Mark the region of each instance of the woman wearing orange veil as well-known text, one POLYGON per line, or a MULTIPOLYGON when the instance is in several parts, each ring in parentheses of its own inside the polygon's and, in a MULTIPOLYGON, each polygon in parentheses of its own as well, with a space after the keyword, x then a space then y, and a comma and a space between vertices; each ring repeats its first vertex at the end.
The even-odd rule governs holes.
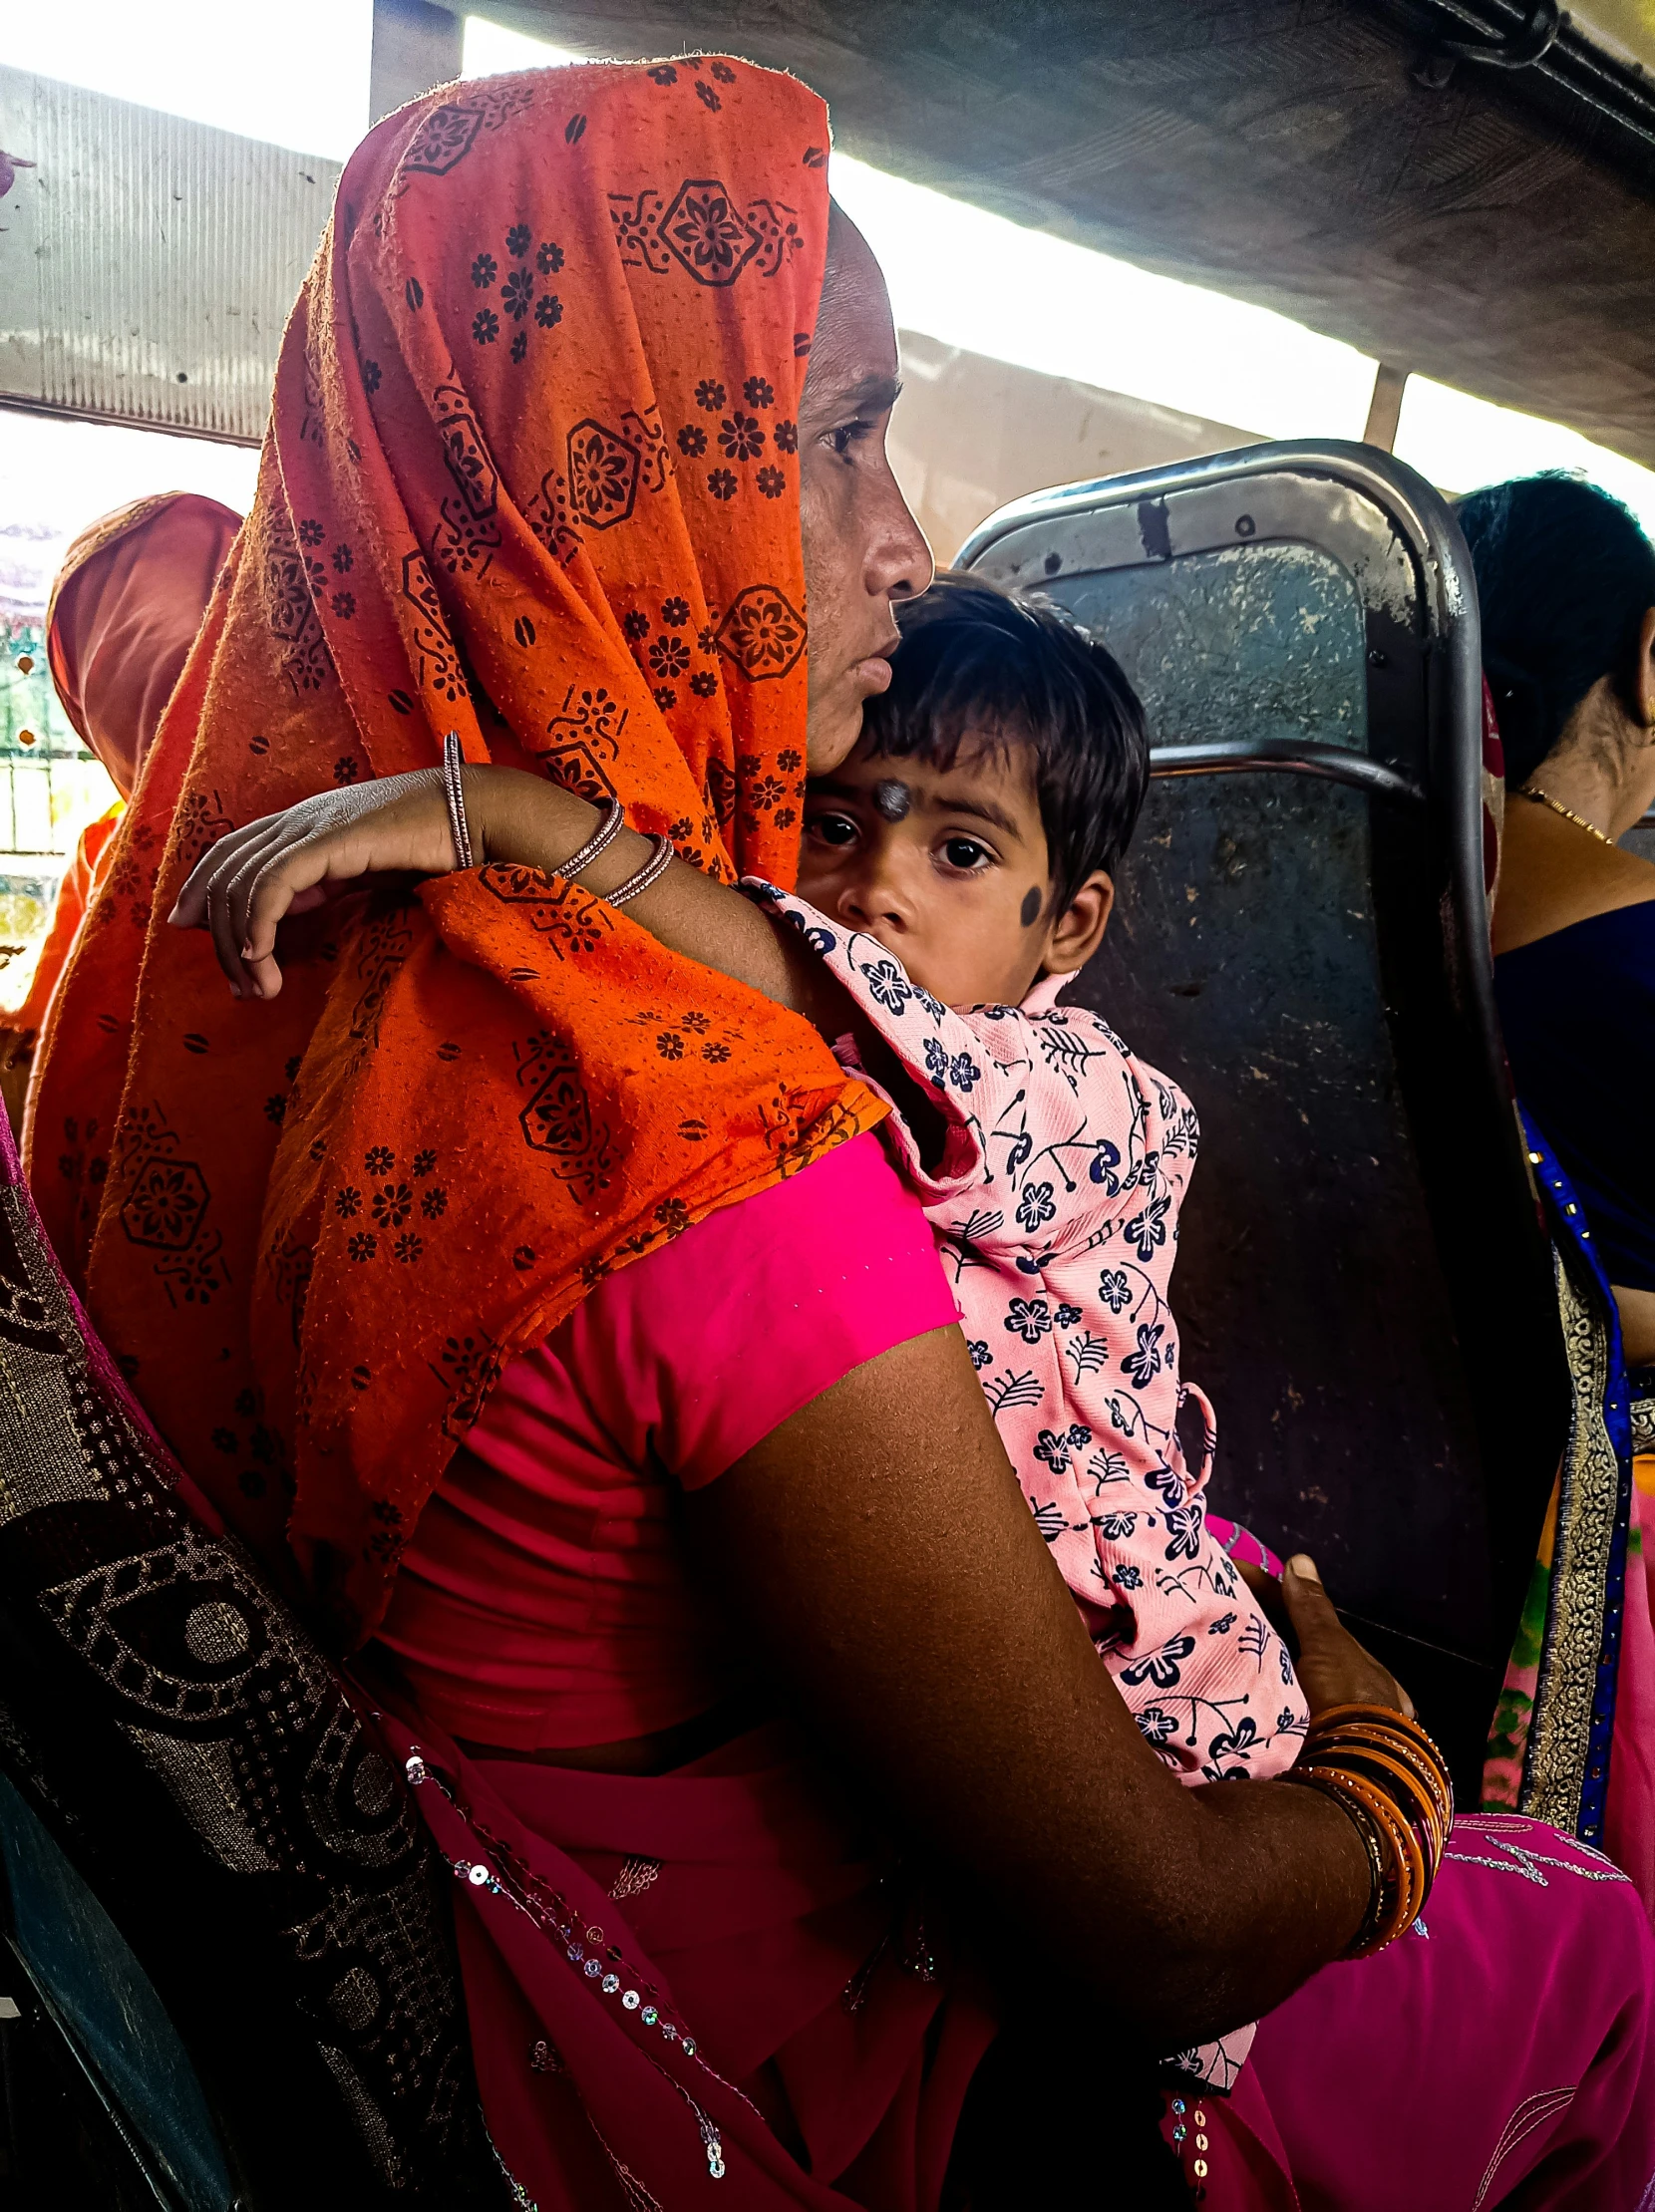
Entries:
MULTIPOLYGON (((484 2108, 519 2206, 687 2205, 930 2212, 940 2203, 1182 2202, 1180 2172, 1220 2204, 1383 2203, 1401 2101, 1442 2185, 1421 2206, 1469 2203, 1490 2158, 1538 2204, 1631 2205, 1655 2162, 1650 1930, 1630 1890, 1572 1863, 1548 1890, 1492 1872, 1494 1845, 1446 1871, 1423 1936, 1331 1973, 1381 1896, 1357 1827, 1327 1795, 1278 1782, 1182 1790, 1144 1742, 1086 1637, 1001 1451, 922 1216, 870 1134, 885 1109, 794 1013, 667 950, 623 910, 649 833, 690 861, 677 895, 714 897, 738 869, 792 879, 803 772, 846 757, 891 637, 890 602, 926 583, 930 561, 883 459, 896 347, 878 270, 848 225, 829 226, 825 110, 795 81, 711 56, 661 65, 575 67, 450 89, 387 119, 357 152, 285 342, 255 507, 177 694, 61 996, 33 1106, 31 1171, 46 1221, 146 1407, 212 1499, 352 1646, 448 1864, 484 2108), (242 894, 297 844, 371 873, 377 823, 414 819, 419 872, 312 908, 249 966, 242 894), (1274 2009, 1275 2058, 1230 2081, 1197 2044, 1274 2009), (1580 2086, 1502 2148, 1501 2127, 1564 2070, 1580 2086), (437 765, 454 730, 471 820, 446 806, 437 765), (633 826, 597 859, 582 853, 612 793, 633 826), (160 869, 154 908, 122 888, 122 858, 160 869), (1151 2061, 1174 2049, 1182 2069, 1162 2097, 1151 2061)), ((1307 1584, 1295 1614, 1312 1705, 1400 1697, 1307 1584)))
POLYGON ((53 586, 47 621, 47 653, 52 680, 69 721, 109 773, 119 800, 84 829, 63 880, 26 1000, 6 1021, 6 1055, 0 1082, 13 1127, 20 1127, 29 1074, 52 996, 83 922, 123 809, 137 785, 142 764, 197 632, 241 518, 215 500, 193 493, 169 492, 143 497, 91 524, 71 545, 53 586))

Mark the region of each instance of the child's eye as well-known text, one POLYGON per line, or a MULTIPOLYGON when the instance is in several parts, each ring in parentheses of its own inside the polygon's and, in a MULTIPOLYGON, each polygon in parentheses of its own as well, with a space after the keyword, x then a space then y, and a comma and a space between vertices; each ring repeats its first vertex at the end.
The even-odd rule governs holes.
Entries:
POLYGON ((993 861, 993 854, 978 840, 964 836, 953 836, 946 840, 943 847, 944 856, 948 864, 963 871, 977 870, 993 861))
POLYGON ((843 848, 854 842, 858 834, 857 825, 851 818, 840 814, 826 813, 813 816, 808 823, 809 834, 817 840, 832 847, 843 848))

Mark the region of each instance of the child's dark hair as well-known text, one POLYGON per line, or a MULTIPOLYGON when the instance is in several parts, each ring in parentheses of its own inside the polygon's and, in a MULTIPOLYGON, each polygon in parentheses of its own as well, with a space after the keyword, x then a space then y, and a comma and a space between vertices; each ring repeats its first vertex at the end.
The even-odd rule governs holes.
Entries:
POLYGON ((1090 872, 1114 869, 1129 842, 1143 803, 1149 775, 1148 740, 1142 706, 1116 659, 1063 610, 1040 598, 1017 598, 976 577, 943 570, 927 594, 895 608, 903 642, 893 656, 891 687, 866 701, 863 739, 874 756, 916 757, 946 771, 967 738, 1026 744, 1034 758, 1035 784, 1048 846, 1056 913, 1065 910, 1090 872))
POLYGON ((1558 471, 1498 483, 1460 499, 1455 510, 1471 551, 1481 606, 1484 660, 1500 726, 1508 786, 1523 784, 1555 745, 1571 715, 1594 684, 1608 675, 1628 712, 1637 718, 1632 687, 1643 615, 1655 602, 1655 549, 1630 511, 1609 493, 1558 471))

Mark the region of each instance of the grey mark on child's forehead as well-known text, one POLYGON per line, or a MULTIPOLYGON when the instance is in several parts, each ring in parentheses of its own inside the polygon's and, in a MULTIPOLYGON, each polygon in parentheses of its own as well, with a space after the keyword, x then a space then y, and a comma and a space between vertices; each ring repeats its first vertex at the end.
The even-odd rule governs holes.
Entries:
POLYGON ((911 794, 907 786, 898 780, 882 780, 874 787, 873 801, 876 809, 882 818, 893 823, 901 820, 911 808, 911 794))

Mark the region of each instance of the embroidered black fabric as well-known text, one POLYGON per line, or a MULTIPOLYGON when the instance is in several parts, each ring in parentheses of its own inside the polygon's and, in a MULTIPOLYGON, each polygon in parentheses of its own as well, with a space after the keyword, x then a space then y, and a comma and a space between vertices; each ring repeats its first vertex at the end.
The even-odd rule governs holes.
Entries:
POLYGON ((501 2188, 479 2108, 442 1868, 406 1787, 322 1651, 239 1546, 191 1514, 170 1461, 87 1325, 48 1248, 0 1116, 0 1763, 95 1890, 150 1974, 184 2038, 254 2205, 499 2204, 501 2188))

